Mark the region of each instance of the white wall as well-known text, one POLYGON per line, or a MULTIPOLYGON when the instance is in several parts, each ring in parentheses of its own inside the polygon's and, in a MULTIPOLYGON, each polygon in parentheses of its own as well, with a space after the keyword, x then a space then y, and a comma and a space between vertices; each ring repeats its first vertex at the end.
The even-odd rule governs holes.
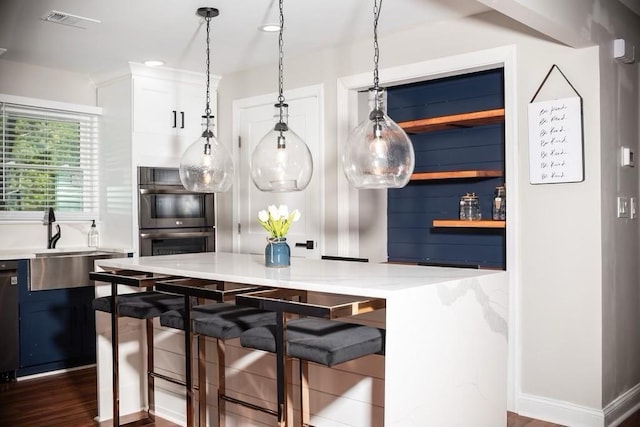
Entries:
MULTIPOLYGON (((640 383, 640 305, 639 226, 638 219, 617 219, 615 213, 618 196, 635 197, 639 196, 638 173, 639 165, 633 168, 620 168, 620 150, 622 146, 630 147, 638 154, 640 139, 639 127, 640 119, 639 97, 640 91, 640 66, 622 64, 613 60, 613 39, 622 38, 635 46, 637 62, 640 54, 640 19, 617 2, 609 2, 606 8, 594 6, 593 15, 594 23, 591 27, 591 38, 601 46, 599 65, 601 76, 600 98, 602 170, 602 266, 602 289, 603 379, 602 404, 614 406, 618 397, 640 383)), ((635 404, 640 404, 640 398, 636 390, 635 404)))
POLYGON ((0 93, 63 102, 95 106, 96 102, 95 89, 88 75, 47 68, 4 60, 0 60, 0 93))

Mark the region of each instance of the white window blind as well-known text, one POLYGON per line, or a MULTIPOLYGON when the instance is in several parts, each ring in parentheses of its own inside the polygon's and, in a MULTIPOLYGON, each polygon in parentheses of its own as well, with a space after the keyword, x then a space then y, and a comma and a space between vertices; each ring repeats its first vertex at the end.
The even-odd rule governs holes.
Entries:
POLYGON ((0 174, 0 218, 19 219, 42 219, 44 211, 50 207, 56 209, 56 217, 64 219, 95 219, 98 212, 98 117, 94 114, 79 113, 4 102, 0 104, 1 169, 0 174))

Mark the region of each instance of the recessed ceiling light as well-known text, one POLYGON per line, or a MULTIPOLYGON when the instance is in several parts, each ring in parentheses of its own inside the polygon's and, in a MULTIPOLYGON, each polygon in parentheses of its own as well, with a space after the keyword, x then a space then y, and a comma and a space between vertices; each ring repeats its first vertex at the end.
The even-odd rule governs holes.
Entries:
POLYGON ((161 60, 146 60, 145 62, 144 60, 144 65, 148 66, 149 67, 157 67, 161 66, 165 64, 165 62, 161 60))
POLYGON ((276 32, 280 30, 280 25, 278 24, 272 23, 268 23, 270 24, 266 24, 259 27, 260 30, 266 32, 276 32))

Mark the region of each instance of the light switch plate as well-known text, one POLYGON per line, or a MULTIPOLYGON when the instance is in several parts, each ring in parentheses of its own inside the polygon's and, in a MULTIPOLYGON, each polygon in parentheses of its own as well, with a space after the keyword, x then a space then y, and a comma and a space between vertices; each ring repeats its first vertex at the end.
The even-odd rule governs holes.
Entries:
POLYGON ((635 219, 637 216, 637 207, 638 209, 637 201, 637 197, 630 197, 630 217, 631 219, 635 219))
POLYGON ((628 197, 618 196, 617 201, 617 214, 618 218, 629 218, 629 213, 630 209, 629 204, 629 199, 628 197))
POLYGON ((635 165, 635 155, 632 149, 628 147, 621 147, 621 166, 625 166, 634 167, 635 165))

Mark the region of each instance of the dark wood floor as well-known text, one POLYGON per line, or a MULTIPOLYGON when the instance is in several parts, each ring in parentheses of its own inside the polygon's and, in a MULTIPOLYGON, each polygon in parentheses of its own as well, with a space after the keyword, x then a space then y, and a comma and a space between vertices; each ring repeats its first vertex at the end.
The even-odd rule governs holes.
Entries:
MULTIPOLYGON (((98 427, 94 419, 97 413, 96 374, 95 368, 88 368, 46 377, 10 383, 0 383, 0 425, 16 427, 98 427)), ((557 427, 559 425, 520 416, 513 413, 508 413, 508 427, 557 427)), ((150 427, 179 427, 174 424, 157 418, 155 423, 141 422, 135 425, 150 427)), ((632 417, 624 422, 620 427, 640 427, 640 412, 636 412, 632 417)), ((100 423, 99 427, 107 427, 112 423, 100 423)), ((122 422, 129 421, 123 418, 122 422)))

